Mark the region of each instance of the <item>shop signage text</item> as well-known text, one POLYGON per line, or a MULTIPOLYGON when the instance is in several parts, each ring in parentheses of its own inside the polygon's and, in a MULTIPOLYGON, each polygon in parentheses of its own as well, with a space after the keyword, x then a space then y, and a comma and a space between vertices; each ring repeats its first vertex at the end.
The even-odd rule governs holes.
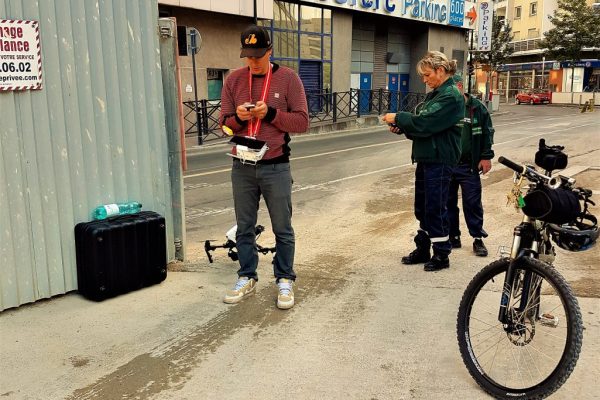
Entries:
POLYGON ((465 0, 305 0, 305 2, 320 4, 366 12, 371 12, 398 17, 411 19, 434 23, 464 27, 464 11, 467 6, 465 0))
POLYGON ((479 4, 479 12, 478 39, 477 50, 483 52, 487 52, 491 50, 492 32, 493 6, 488 0, 481 0, 479 4))
POLYGON ((558 70, 562 68, 581 67, 587 68, 600 67, 600 60, 590 60, 588 61, 566 62, 548 61, 544 63, 540 62, 527 63, 515 64, 509 64, 503 65, 498 68, 498 72, 529 70, 543 70, 541 69, 550 70, 558 70))
POLYGON ((41 56, 38 23, 37 21, 11 20, 0 19, 0 91, 8 91, 34 89, 40 89, 42 84, 41 67, 41 56))
POLYGON ((450 25, 462 27, 464 23, 465 11, 465 0, 450 0, 450 15, 448 23, 450 25))

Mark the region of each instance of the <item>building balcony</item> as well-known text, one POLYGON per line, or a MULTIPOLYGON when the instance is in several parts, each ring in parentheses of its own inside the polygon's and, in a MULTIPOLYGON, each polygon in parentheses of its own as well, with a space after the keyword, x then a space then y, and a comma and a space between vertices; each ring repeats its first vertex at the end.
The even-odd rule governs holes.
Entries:
POLYGON ((519 41, 511 42, 514 50, 513 56, 523 55, 530 54, 534 54, 538 53, 542 51, 539 46, 540 38, 531 39, 519 41))
POLYGON ((501 10, 505 12, 508 6, 508 0, 502 0, 500 1, 496 1, 494 4, 494 10, 495 12, 501 10))

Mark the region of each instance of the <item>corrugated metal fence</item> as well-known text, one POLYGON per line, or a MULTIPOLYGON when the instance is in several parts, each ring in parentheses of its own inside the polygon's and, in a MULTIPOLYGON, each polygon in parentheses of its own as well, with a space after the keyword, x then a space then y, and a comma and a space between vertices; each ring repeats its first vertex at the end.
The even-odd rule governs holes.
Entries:
MULTIPOLYGON (((43 90, 0 93, 0 310, 77 289, 73 227, 79 222, 90 220, 90 211, 100 204, 132 200, 141 201, 144 210, 154 210, 166 216, 168 228, 172 222, 171 200, 157 24, 158 14, 157 0, 0 0, 0 19, 39 20, 42 51, 43 90)), ((168 229, 169 259, 174 257, 173 230, 168 229)))

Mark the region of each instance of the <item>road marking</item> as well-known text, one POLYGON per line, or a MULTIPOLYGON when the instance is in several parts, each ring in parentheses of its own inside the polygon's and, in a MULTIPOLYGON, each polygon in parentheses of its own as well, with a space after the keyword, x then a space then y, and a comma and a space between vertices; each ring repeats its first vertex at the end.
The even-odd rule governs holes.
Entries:
POLYGON ((523 137, 505 141, 505 142, 494 143, 494 145, 498 145, 511 143, 517 141, 535 137, 539 136, 555 134, 569 130, 580 128, 593 125, 598 125, 598 123, 588 123, 590 124, 585 124, 576 126, 572 126, 567 128, 556 130, 549 132, 540 133, 527 136, 528 137, 523 137))
MULTIPOLYGON (((401 168, 407 167, 412 165, 412 162, 385 168, 368 172, 345 177, 310 185, 302 186, 298 186, 292 190, 292 193, 296 193, 302 191, 314 189, 323 189, 330 185, 349 180, 358 178, 390 171, 401 168)), ((200 217, 222 214, 235 211, 233 207, 225 207, 220 209, 190 209, 186 210, 186 221, 191 221, 200 217)), ((493 144, 496 146, 506 144, 525 139, 538 136, 555 134, 569 130, 598 124, 596 123, 588 123, 590 124, 585 124, 538 134, 529 136, 525 138, 523 137, 493 144)), ((318 155, 314 155, 305 157, 303 158, 313 157, 318 155)), ((380 145, 389 144, 389 142, 380 145)), ((373 145, 369 145, 369 147, 373 147, 373 145)), ((348 149, 343 150, 344 151, 348 151, 348 149)))
POLYGON ((388 171, 409 166, 413 163, 407 163, 400 165, 386 168, 355 175, 345 177, 317 184, 309 185, 304 186, 292 191, 293 193, 305 190, 323 187, 332 184, 337 183, 348 180, 366 176, 388 171))
MULTIPOLYGON (((355 150, 364 149, 373 147, 384 146, 392 144, 397 144, 399 141, 391 141, 387 142, 367 145, 338 150, 337 150, 310 155, 298 157, 294 157, 290 158, 290 161, 300 160, 305 159, 341 153, 355 150)), ((190 175, 184 176, 184 179, 215 174, 225 172, 231 171, 231 167, 228 168, 212 171, 190 175)))
MULTIPOLYGON (((294 193, 306 190, 317 189, 323 189, 330 185, 341 182, 362 177, 389 171, 400 168, 406 167, 412 165, 412 163, 407 163, 405 164, 386 168, 355 175, 349 176, 312 185, 300 186, 292 190, 292 193, 294 193)), ((235 211, 233 207, 227 207, 219 209, 198 209, 194 208, 186 210, 186 221, 190 221, 202 217, 222 214, 235 211)))
MULTIPOLYGON (((311 158, 357 150, 400 143, 397 140, 388 142, 366 145, 339 150, 298 157, 292 157, 290 160, 292 161, 311 158)), ((508 141, 495 143, 494 145, 498 145, 510 143, 516 141, 538 136, 547 135, 558 133, 573 129, 594 125, 597 123, 582 124, 584 125, 573 126, 558 130, 530 135, 514 139, 508 141)), ((185 179, 202 176, 212 175, 214 174, 231 171, 231 168, 212 171, 184 176, 185 179)), ((518 121, 518 123, 528 122, 528 120, 518 121)), ((557 117, 556 120, 563 117, 557 117)), ((501 127, 506 125, 497 125, 501 127)), ((384 170, 379 171, 380 172, 386 171, 384 170)), ((361 176, 360 174, 355 177, 361 176)), ((398 168, 397 166, 392 168, 398 168)))
MULTIPOLYGON (((527 120, 521 120, 513 122, 501 124, 495 125, 497 124, 493 124, 494 128, 499 127, 508 126, 512 125, 525 123, 528 122, 539 121, 539 119, 531 119, 527 120)), ((544 119, 544 123, 546 121, 564 118, 565 117, 554 117, 552 118, 548 118, 544 119)))
POLYGON ((187 208, 185 213, 186 221, 192 221, 201 217, 211 216, 212 215, 217 215, 231 212, 235 211, 233 207, 225 207, 220 209, 207 209, 187 208))

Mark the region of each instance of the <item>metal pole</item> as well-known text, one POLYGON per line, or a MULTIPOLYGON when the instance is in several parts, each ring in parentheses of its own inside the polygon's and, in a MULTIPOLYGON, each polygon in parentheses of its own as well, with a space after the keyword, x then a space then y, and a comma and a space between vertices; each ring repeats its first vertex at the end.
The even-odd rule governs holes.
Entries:
POLYGON ((470 35, 471 35, 470 39, 469 52, 469 68, 468 73, 469 73, 468 82, 468 93, 471 94, 472 80, 472 76, 471 69, 470 67, 474 67, 473 65, 473 56, 472 52, 473 46, 473 42, 474 30, 470 30, 470 35))
POLYGON ((542 59, 542 74, 541 89, 544 89, 545 87, 544 82, 545 82, 544 78, 545 68, 545 56, 543 56, 542 59))
POLYGON ((194 110, 196 114, 196 124, 198 131, 198 144, 201 145, 203 144, 203 134, 202 129, 200 123, 200 119, 198 107, 197 83, 195 58, 197 42, 196 37, 197 31, 193 27, 190 31, 191 41, 192 56, 193 72, 194 94, 195 101, 194 106, 194 110))
POLYGON ((572 94, 571 99, 571 104, 573 104, 574 100, 574 73, 575 65, 573 61, 572 65, 571 82, 571 90, 572 94))
POLYGON ((258 24, 257 13, 257 0, 253 0, 254 14, 254 24, 256 25, 258 24))

